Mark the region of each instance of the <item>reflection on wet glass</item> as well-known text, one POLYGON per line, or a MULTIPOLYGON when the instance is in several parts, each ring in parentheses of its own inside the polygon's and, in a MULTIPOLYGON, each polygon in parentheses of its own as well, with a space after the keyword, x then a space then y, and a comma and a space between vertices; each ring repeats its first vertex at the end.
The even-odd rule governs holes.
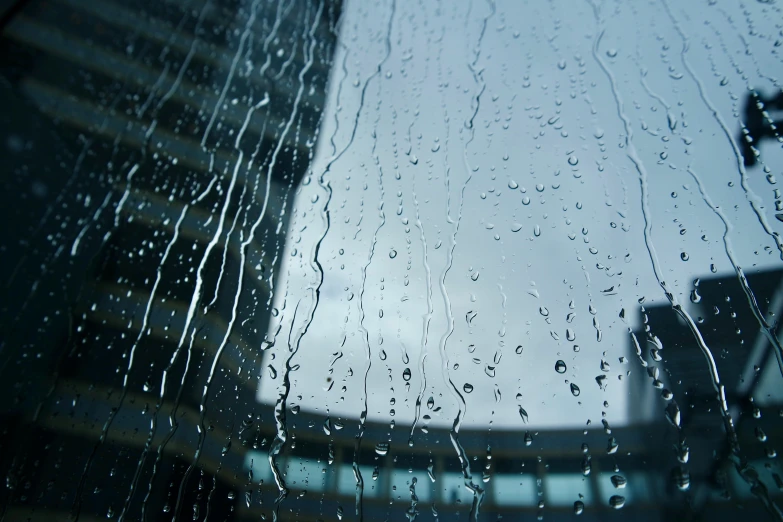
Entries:
POLYGON ((2 93, 4 272, 0 348, 4 396, 1 465, 5 480, 2 517, 8 520, 369 520, 629 519, 781 520, 782 475, 777 454, 783 426, 783 355, 777 318, 783 310, 783 199, 777 186, 783 139, 780 6, 773 2, 679 4, 664 0, 625 5, 600 0, 535 2, 477 0, 470 2, 247 0, 117 1, 29 0, 3 12, 2 93))

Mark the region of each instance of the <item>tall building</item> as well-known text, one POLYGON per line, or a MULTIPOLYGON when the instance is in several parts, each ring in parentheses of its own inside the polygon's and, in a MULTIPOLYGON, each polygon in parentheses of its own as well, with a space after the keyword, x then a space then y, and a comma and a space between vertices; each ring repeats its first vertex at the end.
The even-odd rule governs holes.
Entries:
MULTIPOLYGON (((645 361, 646 379, 635 381, 636 404, 646 404, 669 421, 658 433, 659 441, 671 447, 679 457, 688 456, 686 462, 674 468, 675 480, 678 470, 687 471, 691 484, 701 484, 699 500, 691 508, 703 516, 716 519, 722 516, 720 507, 725 501, 745 502, 752 498, 780 498, 783 481, 770 462, 777 454, 775 441, 780 440, 780 428, 777 423, 783 403, 783 393, 778 384, 781 368, 774 343, 781 335, 779 318, 783 309, 783 270, 772 271, 745 271, 743 284, 735 274, 717 276, 710 274, 691 281, 690 300, 682 305, 694 321, 703 342, 702 346, 682 316, 669 304, 641 305, 641 328, 632 334, 631 350, 645 361), (755 487, 754 475, 759 477, 769 489, 755 487), (726 399, 722 409, 719 390, 726 399), (688 448, 699 449, 688 453, 688 448)), ((761 504, 754 504, 751 509, 761 509, 761 504)))
POLYGON ((199 0, 136 3, 44 0, 19 3, 8 14, 2 41, 2 91, 10 109, 3 117, 4 223, 17 223, 3 239, 4 275, 2 357, 3 389, 2 468, 7 479, 0 503, 6 520, 42 520, 114 518, 129 520, 213 517, 221 520, 249 516, 261 508, 241 470, 247 448, 259 445, 258 425, 267 419, 253 403, 275 276, 295 189, 308 168, 322 113, 341 2, 199 0))

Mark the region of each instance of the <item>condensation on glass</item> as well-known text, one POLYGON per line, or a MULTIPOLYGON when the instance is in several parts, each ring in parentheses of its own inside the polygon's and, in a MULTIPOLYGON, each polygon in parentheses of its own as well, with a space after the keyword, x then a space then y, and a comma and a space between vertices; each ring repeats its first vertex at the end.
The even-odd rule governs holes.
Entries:
POLYGON ((783 203, 777 179, 783 162, 783 12, 775 1, 649 1, 179 0, 27 0, 3 10, 0 60, 3 278, 0 323, 2 520, 302 520, 727 520, 782 520, 783 362, 778 319, 783 311, 783 203))

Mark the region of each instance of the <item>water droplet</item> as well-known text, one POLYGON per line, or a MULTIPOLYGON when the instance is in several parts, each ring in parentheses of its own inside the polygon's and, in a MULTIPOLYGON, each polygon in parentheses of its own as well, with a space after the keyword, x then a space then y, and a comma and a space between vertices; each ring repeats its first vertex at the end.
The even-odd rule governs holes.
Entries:
MULTIPOLYGON (((519 406, 519 414, 522 419, 524 423, 528 423, 528 414, 525 409, 521 406, 519 406)), ((519 394, 518 397, 519 399, 519 394)))
POLYGON ((577 515, 581 515, 584 511, 585 504, 581 501, 575 501, 574 504, 574 514, 577 515))
POLYGON ((689 459, 689 447, 687 443, 682 439, 675 447, 677 458, 681 463, 687 463, 689 459))
POLYGON ((613 48, 611 48, 606 51, 606 55, 611 58, 615 58, 617 55, 617 50, 613 48))
POLYGON ((526 446, 531 446, 533 441, 532 435, 527 431, 526 430, 524 437, 524 442, 526 446))
POLYGON ((397 251, 393 249, 389 251, 389 257, 392 259, 396 258, 397 254, 397 251))
POLYGON ((582 472, 584 476, 588 476, 591 472, 591 457, 587 454, 582 461, 581 466, 582 472))
POLYGON ((474 386, 469 383, 465 383, 463 386, 463 389, 465 393, 470 393, 472 392, 474 388, 472 387, 474 386))
MULTIPOLYGON (((524 196, 522 199, 522 203, 525 205, 529 205, 530 203, 530 199, 528 196, 524 196)), ((781 221, 783 221, 783 214, 781 214, 782 218, 781 221)))
POLYGON ((573 156, 569 156, 567 162, 568 160, 569 165, 574 166, 576 166, 578 163, 578 159, 577 157, 572 155, 573 156))
POLYGON ((681 417, 680 410, 676 402, 672 400, 672 401, 668 403, 665 409, 665 414, 667 419, 676 427, 680 427, 681 417))
MULTIPOLYGON (((558 360, 555 365, 555 368, 556 372, 562 374, 566 372, 567 368, 566 363, 562 360, 558 360)), ((572 391, 574 386, 572 383, 572 391)))
POLYGON ((686 468, 678 467, 673 470, 672 475, 675 484, 680 491, 687 491, 690 487, 690 475, 686 468))
POLYGON ((683 250, 680 255, 682 261, 687 261, 689 260, 689 256, 686 251, 685 253, 683 250))
POLYGON ((523 350, 523 346, 522 345, 518 345, 515 350, 516 354, 522 354, 523 350))
POLYGON ((574 341, 575 339, 575 335, 574 331, 570 328, 567 328, 566 331, 566 339, 569 341, 574 341))
POLYGON ((386 442, 379 442, 375 447, 375 451, 378 455, 383 456, 387 455, 387 454, 389 450, 389 444, 386 442))
POLYGON ((509 188, 513 190, 513 189, 517 189, 519 185, 518 185, 516 181, 512 180, 509 180, 508 185, 509 188))
POLYGON ((520 231, 523 227, 523 225, 517 222, 513 222, 511 226, 511 230, 512 232, 516 232, 520 231))
POLYGON ((570 385, 571 392, 573 396, 579 396, 580 394, 580 390, 578 386, 576 384, 572 383, 570 385))
POLYGON ((625 504, 625 498, 616 494, 609 499, 609 505, 614 509, 621 509, 625 504))
POLYGON ((620 489, 625 488, 627 484, 627 479, 624 477, 620 475, 613 475, 610 479, 612 483, 612 484, 615 488, 620 489))
POLYGON ((543 307, 540 307, 539 312, 541 316, 547 317, 549 316, 549 312, 547 308, 543 307))
POLYGON ((403 378, 406 382, 410 381, 411 377, 411 372, 409 368, 405 368, 403 372, 403 378))

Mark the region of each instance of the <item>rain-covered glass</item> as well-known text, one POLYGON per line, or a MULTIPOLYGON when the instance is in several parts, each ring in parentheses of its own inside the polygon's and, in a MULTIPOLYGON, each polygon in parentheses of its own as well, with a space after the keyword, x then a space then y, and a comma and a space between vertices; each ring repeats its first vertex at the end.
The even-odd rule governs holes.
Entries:
POLYGON ((775 0, 345 0, 14 0, 0 2, 0 210, 2 277, 0 300, 0 521, 474 520, 783 520, 783 351, 780 328, 783 298, 783 202, 777 178, 783 174, 783 11, 775 0))

